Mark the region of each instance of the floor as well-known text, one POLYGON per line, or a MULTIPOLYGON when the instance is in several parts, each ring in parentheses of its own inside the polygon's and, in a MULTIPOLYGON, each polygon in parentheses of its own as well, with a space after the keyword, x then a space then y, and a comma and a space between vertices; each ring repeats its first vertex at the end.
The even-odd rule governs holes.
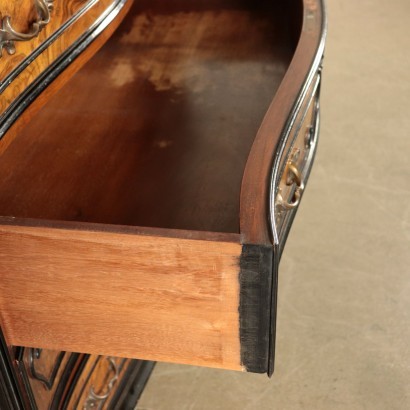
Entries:
POLYGON ((158 364, 140 401, 139 410, 188 410, 341 409, 363 409, 376 410, 410 409, 410 162, 408 158, 410 154, 410 4, 409 0, 328 0, 329 27, 322 98, 322 125, 320 146, 311 178, 282 259, 280 273, 277 361, 275 374, 271 380, 264 376, 168 364, 158 364))

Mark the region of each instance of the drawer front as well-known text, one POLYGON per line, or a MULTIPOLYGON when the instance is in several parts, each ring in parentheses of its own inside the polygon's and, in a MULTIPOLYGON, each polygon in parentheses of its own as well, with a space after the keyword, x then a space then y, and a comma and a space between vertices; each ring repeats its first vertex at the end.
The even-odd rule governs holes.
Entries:
POLYGON ((19 377, 22 385, 26 402, 30 404, 31 408, 45 409, 54 408, 60 403, 66 393, 68 387, 72 383, 73 377, 78 370, 84 355, 67 353, 65 352, 32 348, 25 348, 20 347, 14 348, 17 368, 19 377))
POLYGON ((105 356, 78 354, 44 349, 26 348, 19 347, 14 349, 18 373, 23 391, 27 408, 43 410, 60 408, 69 409, 104 409, 133 408, 141 393, 151 373, 154 363, 143 361, 105 356))
POLYGON ((126 370, 133 360, 106 356, 89 356, 86 364, 71 395, 66 402, 68 408, 88 410, 95 409, 104 409, 109 408, 111 402, 127 373, 126 370))
POLYGON ((47 86, 54 77, 50 77, 50 73, 55 73, 61 71, 58 67, 69 64, 76 56, 76 51, 80 44, 84 44, 85 38, 96 37, 103 27, 104 29, 124 7, 128 0, 9 0, 0 7, 1 21, 0 32, 0 138, 5 133, 12 114, 16 117, 17 106, 22 111, 41 90, 47 86))
POLYGON ((319 110, 320 72, 313 80, 300 109, 290 133, 290 137, 285 148, 285 154, 279 169, 281 169, 279 182, 275 200, 275 221, 279 238, 279 244, 282 249, 293 217, 302 197, 312 164, 317 144, 317 140, 319 128, 319 110))

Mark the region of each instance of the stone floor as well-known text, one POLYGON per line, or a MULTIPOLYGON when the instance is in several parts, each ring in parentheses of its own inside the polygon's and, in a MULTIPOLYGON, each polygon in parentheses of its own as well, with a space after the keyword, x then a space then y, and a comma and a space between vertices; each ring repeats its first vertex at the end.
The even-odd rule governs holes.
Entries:
POLYGON ((158 364, 140 401, 139 410, 270 409, 350 409, 389 410, 410 408, 410 71, 410 0, 328 0, 329 29, 322 97, 322 126, 319 150, 309 184, 282 258, 280 273, 277 360, 276 371, 271 381, 265 376, 166 364, 158 364))

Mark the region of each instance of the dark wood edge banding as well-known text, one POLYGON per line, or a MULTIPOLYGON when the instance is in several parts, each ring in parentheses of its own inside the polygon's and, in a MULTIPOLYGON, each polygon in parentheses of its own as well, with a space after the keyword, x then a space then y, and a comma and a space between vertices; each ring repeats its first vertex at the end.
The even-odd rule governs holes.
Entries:
POLYGON ((240 302, 239 309, 240 331, 241 357, 241 364, 247 372, 262 373, 267 373, 269 367, 271 339, 270 335, 272 282, 276 282, 273 277, 273 248, 270 246, 248 245, 244 245, 242 249, 239 278, 240 286, 240 302))
POLYGON ((303 7, 303 24, 298 44, 294 56, 283 80, 267 112, 255 139, 247 162, 241 188, 240 211, 240 230, 244 243, 265 244, 271 244, 277 242, 271 229, 269 214, 269 206, 271 197, 272 170, 278 165, 288 132, 297 113, 305 92, 318 68, 323 54, 326 31, 326 24, 323 0, 301 0, 303 7))

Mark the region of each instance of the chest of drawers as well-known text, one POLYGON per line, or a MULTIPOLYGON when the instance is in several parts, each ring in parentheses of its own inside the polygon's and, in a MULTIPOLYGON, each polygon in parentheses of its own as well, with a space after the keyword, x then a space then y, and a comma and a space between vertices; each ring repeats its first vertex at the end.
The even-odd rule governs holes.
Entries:
POLYGON ((1 72, 0 151, 0 215, 1 327, 3 334, 3 389, 9 392, 9 403, 25 400, 42 408, 86 408, 91 405, 110 409, 125 402, 133 380, 146 378, 155 360, 273 374, 277 287, 279 259, 309 174, 317 144, 319 121, 319 96, 325 27, 323 6, 319 0, 242 2, 233 0, 192 1, 94 1, 50 2, 35 0, 36 8, 29 10, 27 23, 12 20, 13 6, 3 11, 1 72), (30 39, 10 37, 11 24, 16 32, 33 34, 30 39))

